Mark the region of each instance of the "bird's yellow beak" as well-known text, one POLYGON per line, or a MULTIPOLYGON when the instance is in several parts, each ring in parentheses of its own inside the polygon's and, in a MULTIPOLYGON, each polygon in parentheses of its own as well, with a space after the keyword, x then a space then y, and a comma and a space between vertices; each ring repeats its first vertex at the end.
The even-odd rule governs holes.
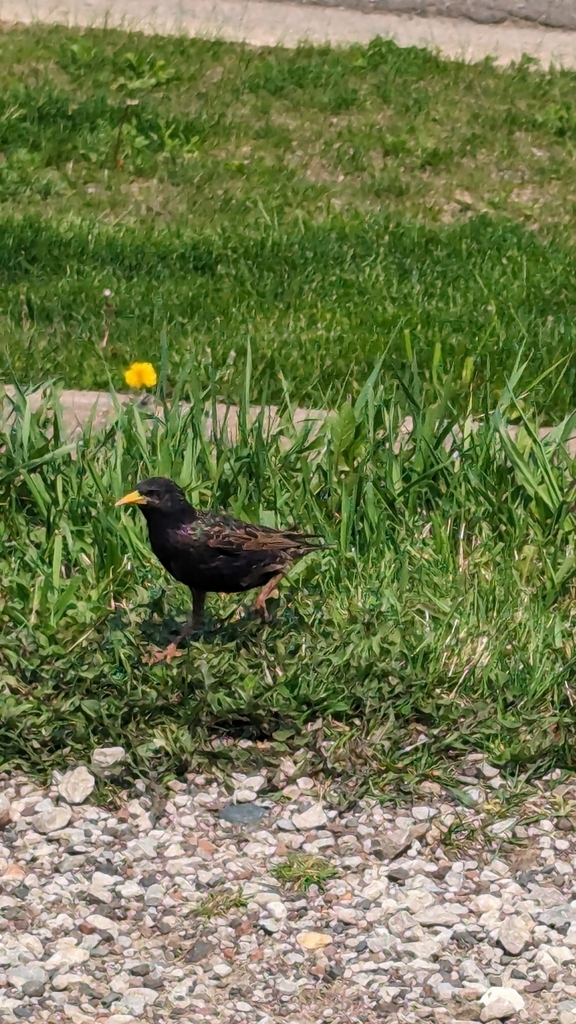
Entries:
POLYGON ((120 499, 115 503, 115 507, 132 504, 143 505, 147 503, 147 500, 138 490, 134 490, 120 499))

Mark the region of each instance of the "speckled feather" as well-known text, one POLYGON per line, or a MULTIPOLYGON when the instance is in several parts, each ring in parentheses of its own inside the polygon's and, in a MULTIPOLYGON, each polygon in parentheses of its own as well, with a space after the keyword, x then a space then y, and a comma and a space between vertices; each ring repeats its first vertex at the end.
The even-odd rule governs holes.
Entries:
POLYGON ((186 500, 182 492, 173 484, 170 499, 154 504, 154 489, 161 486, 159 481, 146 481, 138 486, 138 491, 145 494, 150 501, 140 507, 147 520, 151 547, 161 563, 173 577, 194 591, 235 593, 263 586, 275 576, 286 571, 295 562, 311 551, 323 546, 313 535, 252 524, 218 512, 203 512, 192 507, 186 500))

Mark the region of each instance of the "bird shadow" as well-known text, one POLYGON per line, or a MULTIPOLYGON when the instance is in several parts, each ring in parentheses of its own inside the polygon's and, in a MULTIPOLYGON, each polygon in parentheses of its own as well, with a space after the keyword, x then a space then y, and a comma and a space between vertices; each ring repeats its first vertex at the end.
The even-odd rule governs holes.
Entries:
MULTIPOLYGON (((203 627, 190 633, 178 646, 184 652, 193 642, 220 646, 232 643, 241 645, 248 644, 259 637, 268 624, 263 622, 247 603, 242 603, 223 616, 210 616, 203 627)), ((147 617, 139 623, 139 633, 143 643, 156 645, 163 648, 176 641, 186 626, 187 621, 184 611, 180 619, 172 615, 160 616, 154 609, 150 608, 147 617)), ((276 621, 272 612, 270 625, 276 621)))

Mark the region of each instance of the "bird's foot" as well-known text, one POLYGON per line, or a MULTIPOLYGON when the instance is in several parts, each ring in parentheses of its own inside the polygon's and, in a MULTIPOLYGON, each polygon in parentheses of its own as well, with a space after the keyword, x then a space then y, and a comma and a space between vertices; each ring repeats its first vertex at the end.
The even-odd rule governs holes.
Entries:
POLYGON ((168 664, 175 658, 180 657, 186 652, 182 650, 179 650, 176 643, 171 643, 163 650, 159 651, 155 651, 144 660, 144 664, 152 665, 164 662, 168 664))
POLYGON ((254 604, 253 609, 254 614, 260 619, 262 623, 266 623, 270 622, 271 618, 270 614, 268 611, 265 601, 259 602, 258 603, 258 599, 254 604))

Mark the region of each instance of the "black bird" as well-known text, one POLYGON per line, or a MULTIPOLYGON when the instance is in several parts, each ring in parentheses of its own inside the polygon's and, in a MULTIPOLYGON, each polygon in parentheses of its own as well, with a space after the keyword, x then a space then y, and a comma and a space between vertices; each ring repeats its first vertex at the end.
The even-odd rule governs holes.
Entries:
POLYGON ((152 660, 169 660, 176 655, 178 642, 204 624, 205 597, 208 592, 239 593, 258 587, 262 588, 255 601, 254 610, 265 621, 269 619, 266 603, 279 581, 295 562, 311 551, 323 546, 314 535, 250 524, 218 512, 197 510, 189 503, 180 487, 168 478, 156 477, 140 482, 135 489, 117 502, 116 506, 135 504, 139 506, 147 522, 150 542, 153 551, 166 570, 178 581, 188 586, 192 593, 193 611, 191 621, 177 639, 163 652, 153 656, 152 660))

